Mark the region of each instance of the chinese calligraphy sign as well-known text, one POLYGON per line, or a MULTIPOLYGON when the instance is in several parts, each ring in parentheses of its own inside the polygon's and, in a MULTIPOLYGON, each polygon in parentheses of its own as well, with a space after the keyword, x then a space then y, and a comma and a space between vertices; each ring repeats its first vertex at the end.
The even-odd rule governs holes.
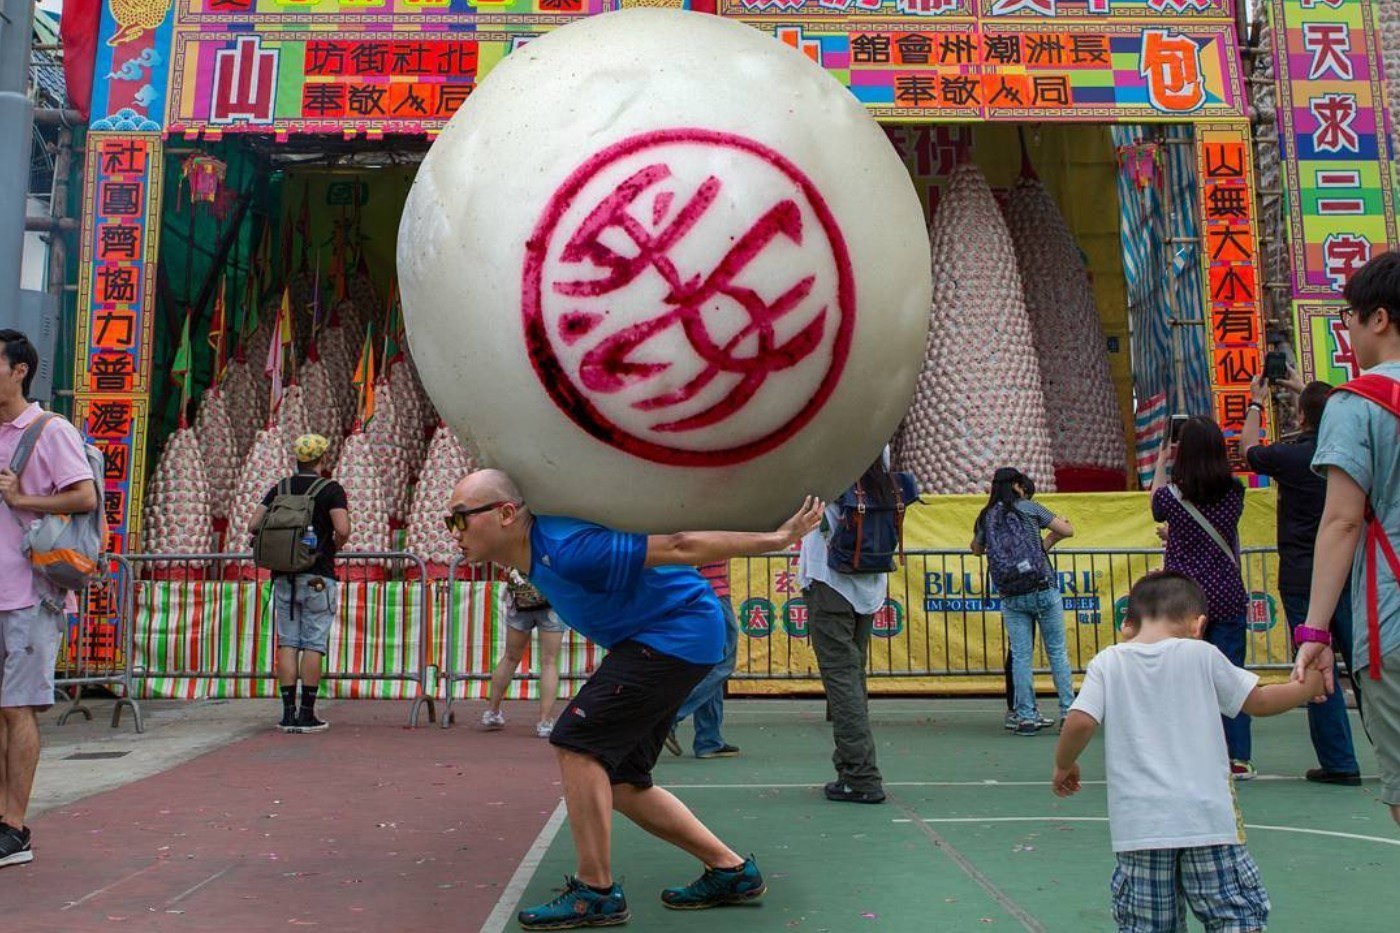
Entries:
POLYGON ((795 165, 767 147, 735 134, 683 129, 648 133, 622 141, 587 160, 551 198, 529 242, 523 277, 523 324, 529 355, 544 389, 569 418, 603 442, 656 462, 689 465, 717 465, 747 461, 781 444, 821 410, 840 379, 855 325, 854 279, 845 241, 819 190, 795 165), (769 201, 754 203, 727 194, 732 189, 780 192, 769 201))
POLYGON ((1252 160, 1247 126, 1201 128, 1197 134, 1201 225, 1205 236, 1204 262, 1209 293, 1207 306, 1208 344, 1211 348, 1211 382, 1216 418, 1225 433, 1233 465, 1240 470, 1246 469, 1238 450, 1238 436, 1250 403, 1249 382, 1261 371, 1265 337, 1257 256, 1257 226, 1254 211, 1252 160))

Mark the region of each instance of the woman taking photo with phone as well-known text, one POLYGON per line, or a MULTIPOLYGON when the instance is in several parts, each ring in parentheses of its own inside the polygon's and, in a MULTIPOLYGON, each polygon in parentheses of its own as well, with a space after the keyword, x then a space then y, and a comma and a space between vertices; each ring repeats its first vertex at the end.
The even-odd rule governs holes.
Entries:
MULTIPOLYGON (((1187 419, 1159 457, 1151 490, 1151 504, 1154 520, 1166 523, 1164 569, 1186 574, 1206 592, 1209 615, 1204 637, 1238 667, 1244 667, 1248 597, 1241 576, 1238 528, 1244 505, 1244 487, 1231 473, 1223 432, 1213 420, 1199 416, 1187 419)), ((1252 779, 1250 717, 1243 714, 1223 720, 1232 773, 1237 780, 1252 779)))

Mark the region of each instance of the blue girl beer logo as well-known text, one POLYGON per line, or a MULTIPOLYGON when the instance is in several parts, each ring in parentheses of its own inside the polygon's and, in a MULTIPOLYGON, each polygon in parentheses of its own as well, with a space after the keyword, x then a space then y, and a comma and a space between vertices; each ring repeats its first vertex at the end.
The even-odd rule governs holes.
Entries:
POLYGON ((751 638, 767 638, 771 633, 774 620, 776 616, 776 608, 770 600, 760 597, 745 599, 739 606, 738 617, 743 634, 751 638))
POLYGON ((784 605, 782 611, 784 631, 791 638, 804 639, 808 637, 808 624, 807 607, 804 599, 800 598, 789 599, 784 605))
POLYGON ((874 636, 884 638, 892 638, 900 634, 904 630, 905 612, 903 606, 897 601, 887 598, 883 606, 874 616, 872 630, 874 636))

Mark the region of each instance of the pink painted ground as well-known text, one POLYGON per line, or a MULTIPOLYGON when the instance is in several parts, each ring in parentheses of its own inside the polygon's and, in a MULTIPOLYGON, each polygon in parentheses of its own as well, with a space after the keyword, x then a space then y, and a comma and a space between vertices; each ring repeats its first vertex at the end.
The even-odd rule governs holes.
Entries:
POLYGON ((547 742, 535 737, 527 704, 507 704, 508 731, 489 734, 474 729, 476 704, 462 704, 455 729, 406 729, 404 703, 356 701, 326 704, 323 714, 334 726, 323 735, 260 734, 132 785, 45 814, 33 821, 36 858, 29 866, 0 869, 3 928, 30 931, 78 931, 122 927, 144 930, 267 930, 316 926, 332 930, 478 929, 559 799, 558 775, 547 742))

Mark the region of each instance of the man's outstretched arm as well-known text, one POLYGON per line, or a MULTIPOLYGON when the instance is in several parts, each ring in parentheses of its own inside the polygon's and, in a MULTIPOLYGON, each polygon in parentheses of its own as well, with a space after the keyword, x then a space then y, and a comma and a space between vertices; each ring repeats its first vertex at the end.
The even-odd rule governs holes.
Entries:
POLYGON ((684 532, 648 536, 645 566, 682 565, 690 566, 748 556, 756 556, 797 546, 803 537, 819 525, 826 505, 818 497, 808 496, 799 510, 777 530, 772 532, 737 532, 715 531, 684 532))

